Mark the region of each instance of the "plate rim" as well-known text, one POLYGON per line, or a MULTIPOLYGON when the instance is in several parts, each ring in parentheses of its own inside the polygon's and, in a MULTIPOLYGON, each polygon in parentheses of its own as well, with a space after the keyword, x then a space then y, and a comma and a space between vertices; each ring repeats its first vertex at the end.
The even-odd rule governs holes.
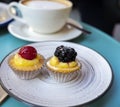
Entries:
MULTIPOLYGON (((100 55, 106 62, 109 66, 111 70, 111 80, 109 85, 102 94, 101 94, 95 98, 83 104, 77 105, 73 105, 76 106, 83 106, 91 103, 95 101, 96 101, 102 97, 111 89, 114 79, 114 75, 112 67, 108 60, 102 55, 94 49, 88 47, 77 43, 72 42, 68 42, 64 41, 66 42, 62 41, 41 41, 43 42, 42 43, 49 42, 58 43, 56 42, 62 43, 66 43, 73 44, 79 46, 79 45, 86 48, 91 50, 100 55)), ((6 88, 3 83, 0 77, 0 82, 1 86, 8 94, 9 95, 19 101, 23 103, 26 103, 33 106, 42 106, 44 105, 40 105, 34 104, 30 102, 24 100, 18 97, 11 92, 10 93, 9 89, 6 88)), ((23 47, 21 46, 17 48, 16 48, 8 53, 2 60, 0 63, 0 69, 2 64, 3 63, 7 56, 8 56, 15 51, 21 47, 23 47)), ((39 43, 31 43, 24 45, 22 46, 30 45, 32 45, 40 43, 42 42, 38 42, 39 43)))
MULTIPOLYGON (((20 23, 21 25, 21 22, 14 20, 13 22, 9 24, 7 28, 10 33, 10 35, 11 33, 13 37, 14 35, 14 37, 25 41, 36 42, 49 41, 66 41, 74 39, 82 35, 84 33, 81 31, 79 31, 79 34, 73 36, 66 39, 62 38, 64 39, 58 40, 60 39, 56 40, 49 40, 45 39, 47 40, 43 40, 39 39, 41 40, 36 40, 32 39, 32 40, 26 37, 24 37, 16 33, 14 33, 14 31, 12 29, 12 24, 16 23, 20 23)), ((71 18, 70 19, 69 17, 68 22, 71 21, 69 22, 74 22, 76 25, 81 27, 82 29, 83 27, 82 23, 79 22, 71 18)), ((74 27, 74 29, 75 29, 75 28, 74 27)), ((77 30, 77 29, 76 28, 76 30, 77 30)), ((53 34, 54 34, 54 33, 53 32, 53 34)), ((42 34, 41 33, 41 35, 42 35, 42 34)), ((43 35, 44 35, 44 34, 43 33, 43 35)), ((49 34, 48 33, 48 35, 49 35, 49 34)), ((45 34, 45 36, 46 36, 46 35, 45 34)))

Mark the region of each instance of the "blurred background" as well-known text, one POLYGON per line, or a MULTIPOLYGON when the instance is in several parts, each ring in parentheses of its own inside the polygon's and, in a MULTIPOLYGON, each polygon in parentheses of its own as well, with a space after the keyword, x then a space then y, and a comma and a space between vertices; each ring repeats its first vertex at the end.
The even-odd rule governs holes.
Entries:
POLYGON ((82 21, 91 25, 98 28, 103 31, 107 33, 111 36, 118 40, 119 42, 120 40, 120 23, 119 25, 120 21, 120 0, 70 0, 73 2, 74 6, 74 10, 78 11, 79 12, 75 14, 79 14, 80 17, 82 21))
MULTIPOLYGON (((120 0, 69 0, 73 2, 73 10, 71 14, 71 17, 76 20, 78 21, 82 21, 91 25, 103 31, 119 41, 120 41, 120 23, 119 25, 120 21, 120 0)), ((17 1, 17 2, 20 0, 0 0, 0 2, 9 3, 13 1, 17 1)))

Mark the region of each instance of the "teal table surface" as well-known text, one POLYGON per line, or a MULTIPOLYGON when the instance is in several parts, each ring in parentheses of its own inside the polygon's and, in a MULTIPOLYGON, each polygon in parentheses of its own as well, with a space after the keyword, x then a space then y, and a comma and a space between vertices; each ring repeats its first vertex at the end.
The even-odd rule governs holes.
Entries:
MULTIPOLYGON (((111 87, 105 95, 94 101, 88 104, 87 107, 120 107, 120 71, 120 43, 115 40, 108 35, 93 27, 89 25, 81 23, 85 29, 87 29, 93 33, 89 35, 82 35, 77 38, 73 40, 70 40, 70 42, 75 42, 75 43, 83 45, 95 50, 96 51, 99 53, 108 61, 112 68, 114 77, 113 82, 111 87)), ((8 53, 16 48, 21 47, 19 46, 25 45, 31 43, 31 42, 26 41, 18 39, 12 36, 8 31, 0 29, 0 61, 2 61, 2 60, 8 53)), ((30 107, 30 105, 18 101, 12 97, 8 97, 0 106, 1 107, 30 107)))

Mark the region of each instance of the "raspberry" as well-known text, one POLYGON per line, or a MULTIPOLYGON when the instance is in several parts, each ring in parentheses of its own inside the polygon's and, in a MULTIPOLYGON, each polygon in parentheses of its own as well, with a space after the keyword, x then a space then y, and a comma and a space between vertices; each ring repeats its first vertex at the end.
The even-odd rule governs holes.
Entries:
POLYGON ((36 58, 37 54, 37 52, 35 48, 31 46, 25 46, 21 48, 18 53, 22 58, 26 59, 31 60, 35 58, 36 58))

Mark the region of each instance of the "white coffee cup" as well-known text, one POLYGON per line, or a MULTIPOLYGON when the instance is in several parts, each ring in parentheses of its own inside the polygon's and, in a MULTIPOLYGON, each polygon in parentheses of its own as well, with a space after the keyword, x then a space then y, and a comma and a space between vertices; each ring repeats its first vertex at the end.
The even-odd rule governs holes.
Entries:
POLYGON ((31 27, 33 31, 41 33, 53 33, 58 31, 62 29, 69 17, 71 11, 72 5, 72 3, 70 1, 66 0, 22 0, 17 3, 18 2, 13 2, 8 5, 8 10, 11 16, 16 20, 26 24, 31 27), (20 17, 17 15, 19 14, 23 15, 20 17))

